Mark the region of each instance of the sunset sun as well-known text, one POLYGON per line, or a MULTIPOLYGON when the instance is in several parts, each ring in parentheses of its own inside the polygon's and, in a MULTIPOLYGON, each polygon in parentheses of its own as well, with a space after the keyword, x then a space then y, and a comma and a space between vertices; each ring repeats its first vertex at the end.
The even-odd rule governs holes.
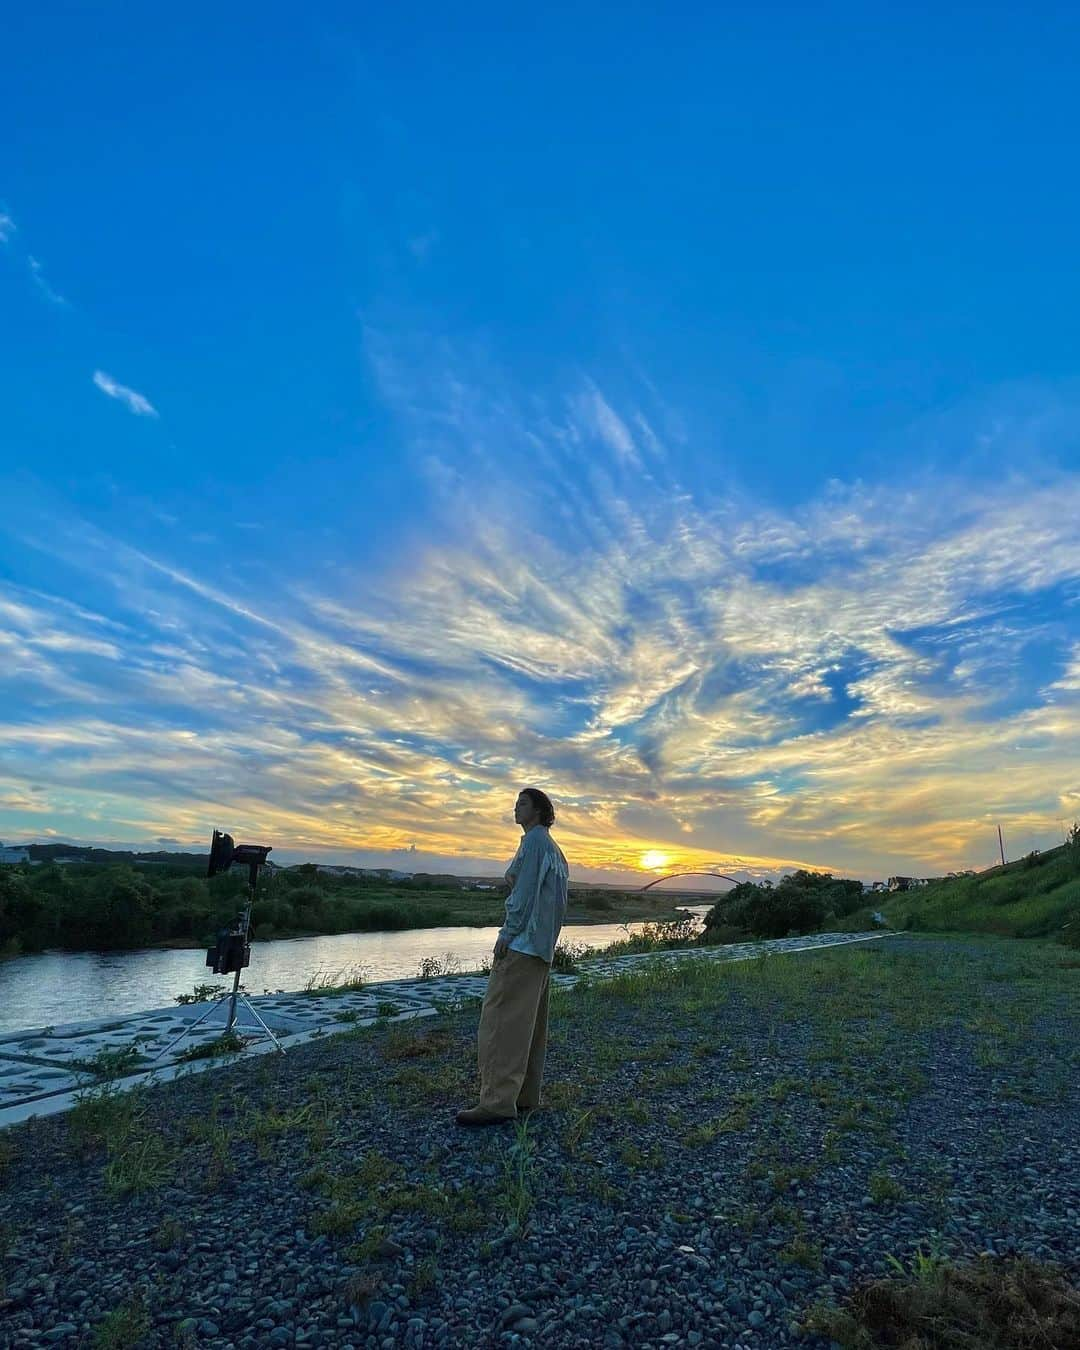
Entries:
POLYGON ((658 870, 666 868, 670 862, 670 856, 658 850, 648 850, 641 855, 640 864, 643 869, 650 870, 658 870))

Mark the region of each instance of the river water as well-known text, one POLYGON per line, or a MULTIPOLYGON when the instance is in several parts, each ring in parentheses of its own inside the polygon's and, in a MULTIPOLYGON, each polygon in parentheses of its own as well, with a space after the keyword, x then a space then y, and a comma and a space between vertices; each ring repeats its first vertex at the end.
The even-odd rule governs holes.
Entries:
MULTIPOLYGON (((205 965, 205 950, 146 950, 120 952, 78 953, 52 951, 0 961, 0 1033, 134 1013, 172 1005, 179 994, 189 994, 200 983, 232 984, 232 977, 215 976, 205 965)), ((498 927, 438 927, 395 932, 356 933, 258 942, 252 944, 251 964, 242 972, 242 983, 249 995, 286 992, 359 975, 372 982, 416 977, 424 958, 455 959, 463 973, 490 959, 498 927)), ((565 924, 560 942, 602 948, 642 928, 643 924, 565 924)), ((680 906, 701 921, 710 904, 680 906)))

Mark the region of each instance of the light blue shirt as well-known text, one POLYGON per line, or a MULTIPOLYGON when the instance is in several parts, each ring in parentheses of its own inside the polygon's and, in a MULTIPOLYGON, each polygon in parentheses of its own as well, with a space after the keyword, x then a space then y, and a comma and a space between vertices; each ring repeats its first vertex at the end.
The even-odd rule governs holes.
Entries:
POLYGON ((510 949, 539 957, 550 965, 566 913, 569 875, 567 860, 545 826, 537 824, 527 831, 505 875, 512 888, 506 902, 506 919, 498 936, 508 940, 510 949))

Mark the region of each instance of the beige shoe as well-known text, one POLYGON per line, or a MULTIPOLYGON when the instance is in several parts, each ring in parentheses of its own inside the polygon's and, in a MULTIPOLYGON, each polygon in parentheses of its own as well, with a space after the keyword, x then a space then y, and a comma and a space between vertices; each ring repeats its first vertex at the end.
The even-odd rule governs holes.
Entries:
POLYGON ((458 1111, 455 1118, 457 1124, 468 1126, 482 1126, 499 1124, 514 1120, 513 1116, 496 1115, 480 1107, 458 1111))

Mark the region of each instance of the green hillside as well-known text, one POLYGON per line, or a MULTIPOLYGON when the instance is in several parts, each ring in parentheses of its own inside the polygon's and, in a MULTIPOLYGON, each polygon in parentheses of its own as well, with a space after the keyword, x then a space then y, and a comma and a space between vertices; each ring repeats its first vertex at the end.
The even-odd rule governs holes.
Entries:
POLYGON ((1067 937, 1071 945, 1080 941, 1080 846, 1072 843, 970 876, 946 878, 915 890, 880 897, 877 906, 894 928, 939 932, 977 932, 1012 937, 1067 937))

